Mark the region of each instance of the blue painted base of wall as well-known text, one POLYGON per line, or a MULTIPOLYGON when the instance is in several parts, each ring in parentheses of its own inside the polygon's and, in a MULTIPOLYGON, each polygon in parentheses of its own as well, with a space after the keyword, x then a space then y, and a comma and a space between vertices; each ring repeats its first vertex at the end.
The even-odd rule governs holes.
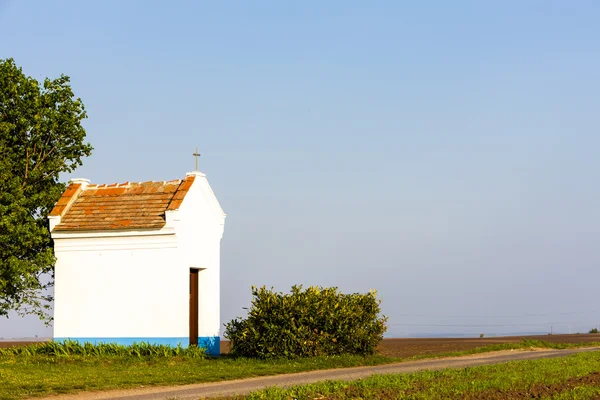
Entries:
MULTIPOLYGON (((161 337, 157 338, 149 337, 123 338, 62 338, 56 337, 52 340, 57 341, 72 340, 82 344, 86 342, 94 344, 101 343, 116 343, 122 345, 131 345, 134 343, 147 342, 153 344, 168 345, 174 347, 180 345, 186 348, 189 344, 189 337, 169 338, 161 337)), ((198 337, 198 347, 206 347, 208 355, 215 356, 220 355, 220 339, 217 335, 212 337, 198 337)))

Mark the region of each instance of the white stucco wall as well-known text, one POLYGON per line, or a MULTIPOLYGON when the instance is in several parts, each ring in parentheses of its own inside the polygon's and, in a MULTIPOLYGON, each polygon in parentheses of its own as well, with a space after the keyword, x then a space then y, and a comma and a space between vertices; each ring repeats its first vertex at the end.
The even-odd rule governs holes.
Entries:
POLYGON ((225 216, 203 174, 195 173, 195 180, 178 210, 166 213, 167 225, 159 231, 69 232, 53 232, 57 262, 55 270, 55 293, 54 338, 187 338, 189 334, 189 268, 199 269, 199 337, 217 337, 220 332, 220 244, 225 216))
POLYGON ((220 244, 223 233, 225 216, 204 174, 199 173, 189 173, 195 175, 195 181, 177 212, 176 226, 178 242, 184 262, 192 268, 201 269, 199 276, 199 336, 219 336, 221 328, 220 317, 220 244))
POLYGON ((63 338, 110 337, 188 337, 189 271, 181 261, 181 256, 178 252, 175 233, 163 235, 116 237, 55 239, 55 251, 57 259, 55 271, 55 297, 54 336, 63 338))

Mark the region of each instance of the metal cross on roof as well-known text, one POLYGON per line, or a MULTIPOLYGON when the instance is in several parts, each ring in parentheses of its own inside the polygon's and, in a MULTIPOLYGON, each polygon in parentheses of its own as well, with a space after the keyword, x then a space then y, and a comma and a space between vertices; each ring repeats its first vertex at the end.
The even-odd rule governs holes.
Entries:
POLYGON ((196 150, 194 154, 193 152, 193 156, 195 157, 195 170, 198 171, 198 157, 199 157, 202 155, 198 153, 198 149, 196 146, 196 150))

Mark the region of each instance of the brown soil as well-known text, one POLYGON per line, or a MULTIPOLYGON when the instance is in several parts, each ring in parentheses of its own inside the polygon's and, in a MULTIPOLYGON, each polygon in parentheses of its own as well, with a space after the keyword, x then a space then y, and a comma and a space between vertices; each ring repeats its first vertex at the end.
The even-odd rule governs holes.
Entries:
MULTIPOLYGON (((384 339, 377 348, 382 355, 393 357, 410 357, 424 355, 440 354, 459 351, 463 351, 494 344, 513 343, 519 343, 525 337, 532 340, 538 340, 555 343, 583 343, 600 342, 600 334, 564 334, 560 335, 518 336, 497 337, 489 338, 413 338, 391 339, 384 339)), ((36 343, 35 341, 0 341, 0 348, 4 347, 21 346, 36 343)), ((229 341, 221 341, 221 353, 226 355, 229 351, 229 341)))
POLYGON ((554 343, 583 343, 600 342, 600 334, 565 334, 563 335, 516 336, 485 338, 455 338, 399 339, 384 339, 378 347, 378 349, 382 355, 394 357, 409 357, 423 355, 427 355, 469 350, 480 347, 497 344, 512 343, 520 343, 524 337, 531 340, 537 340, 554 343))
MULTIPOLYGON (((485 338, 413 338, 391 339, 384 339, 377 348, 382 355, 393 357, 410 357, 424 355, 440 354, 474 349, 480 347, 496 344, 513 343, 519 343, 525 337, 532 340, 538 340, 555 343, 583 343, 600 342, 600 334, 566 334, 562 335, 517 336, 485 338)), ((226 355, 229 351, 229 347, 230 343, 227 341, 221 341, 221 353, 226 355)))
POLYGON ((41 341, 0 341, 0 348, 5 348, 19 346, 25 346, 37 343, 41 343, 41 341))

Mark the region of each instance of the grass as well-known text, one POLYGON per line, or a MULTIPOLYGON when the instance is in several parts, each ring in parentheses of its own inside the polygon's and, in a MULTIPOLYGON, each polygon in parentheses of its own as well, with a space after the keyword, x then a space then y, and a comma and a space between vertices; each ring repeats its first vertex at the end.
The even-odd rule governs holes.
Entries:
MULTIPOLYGON (((382 364, 403 361, 397 358, 378 356, 365 357, 359 356, 346 356, 264 360, 222 357, 217 359, 187 356, 183 353, 152 353, 147 345, 148 354, 141 352, 111 352, 107 349, 103 352, 89 348, 85 351, 74 346, 54 347, 56 348, 26 346, 19 349, 1 350, 0 355, 0 400, 14 400, 22 398, 83 391, 166 385, 176 385, 217 381, 325 369, 382 364), (68 355, 66 347, 70 348, 68 355)), ((536 347, 543 348, 569 348, 599 345, 599 343, 573 344, 557 344, 526 340, 520 343, 485 346, 481 348, 462 352, 442 354, 446 356, 456 356, 491 351, 536 347)), ((441 355, 430 355, 422 358, 438 357, 441 355)))
POLYGON ((184 357, 144 357, 122 356, 72 356, 20 355, 18 356, 0 356, 0 400, 11 400, 46 395, 84 391, 164 385, 176 385, 290 373, 313 370, 389 363, 397 360, 380 356, 367 357, 353 356, 320 357, 291 360, 280 359, 268 361, 238 358, 205 359, 184 357))
POLYGON ((236 400, 240 399, 253 400, 283 400, 291 399, 304 400, 315 399, 324 400, 365 399, 442 399, 450 398, 473 399, 551 398, 556 399, 596 399, 600 397, 600 352, 591 352, 578 354, 562 358, 510 362, 505 364, 467 368, 458 370, 426 371, 408 374, 375 375, 358 381, 330 381, 313 384, 296 386, 288 389, 269 388, 243 396, 224 397, 220 399, 236 400))
POLYGON ((186 347, 179 345, 175 347, 145 342, 135 343, 131 345, 122 345, 114 343, 103 343, 93 344, 87 342, 83 344, 76 341, 68 340, 62 341, 55 341, 32 344, 28 346, 23 346, 4 348, 0 348, 0 356, 94 356, 92 357, 104 356, 162 357, 207 358, 207 354, 204 348, 194 346, 186 347))

